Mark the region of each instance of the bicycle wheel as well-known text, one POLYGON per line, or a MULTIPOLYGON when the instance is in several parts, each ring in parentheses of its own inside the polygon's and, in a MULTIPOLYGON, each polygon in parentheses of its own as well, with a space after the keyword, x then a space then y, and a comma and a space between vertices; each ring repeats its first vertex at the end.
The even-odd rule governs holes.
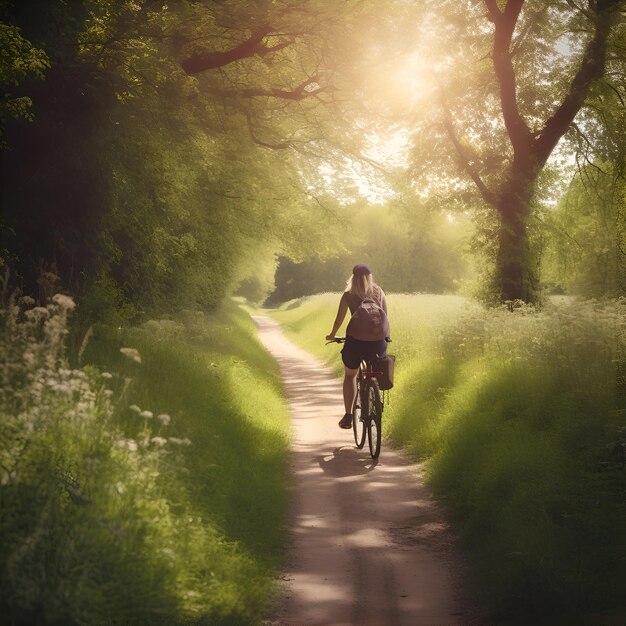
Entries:
POLYGON ((357 379, 357 386, 354 410, 353 411, 353 420, 352 424, 355 443, 358 449, 362 449, 364 445, 366 432, 363 409, 362 393, 363 389, 363 382, 359 375, 357 379))
POLYGON ((367 386, 367 417, 366 421, 369 447, 372 458, 377 459, 380 453, 382 430, 381 424, 382 420, 382 407, 378 383, 374 380, 370 380, 367 386))

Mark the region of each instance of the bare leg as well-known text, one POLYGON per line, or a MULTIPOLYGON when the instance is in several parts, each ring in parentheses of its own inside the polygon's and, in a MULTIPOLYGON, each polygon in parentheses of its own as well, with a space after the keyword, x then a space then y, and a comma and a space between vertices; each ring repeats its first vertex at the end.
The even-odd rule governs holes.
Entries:
POLYGON ((343 386, 343 395, 344 399, 345 413, 352 414, 356 393, 356 380, 358 372, 358 369, 351 369, 344 366, 345 372, 343 386))

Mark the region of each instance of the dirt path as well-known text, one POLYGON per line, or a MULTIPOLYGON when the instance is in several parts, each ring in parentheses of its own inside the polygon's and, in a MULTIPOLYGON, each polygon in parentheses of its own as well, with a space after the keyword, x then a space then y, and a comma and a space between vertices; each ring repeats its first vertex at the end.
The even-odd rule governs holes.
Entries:
POLYGON ((255 317, 261 340, 278 361, 290 402, 294 429, 292 469, 294 479, 291 544, 283 577, 286 583, 265 624, 333 624, 412 625, 469 623, 469 615, 460 608, 457 571, 450 535, 435 504, 422 484, 419 467, 384 443, 379 462, 374 464, 367 449, 359 450, 353 445, 352 431, 340 430, 336 424, 343 413, 340 382, 311 356, 288 341, 274 321, 264 317, 255 317))

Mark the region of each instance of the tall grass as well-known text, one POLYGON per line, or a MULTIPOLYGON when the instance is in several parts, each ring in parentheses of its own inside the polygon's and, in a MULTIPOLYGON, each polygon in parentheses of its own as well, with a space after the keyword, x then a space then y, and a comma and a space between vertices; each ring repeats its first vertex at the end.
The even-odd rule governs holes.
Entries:
POLYGON ((64 342, 73 302, 60 295, 46 307, 34 307, 31 300, 11 301, 1 314, 2 351, 0 401, 0 613, 4 624, 165 623, 241 624, 259 621, 273 583, 282 536, 286 494, 287 412, 280 393, 277 367, 257 342, 248 316, 230 305, 211 317, 189 313, 176 320, 152 321, 135 330, 96 329, 81 357, 89 366, 70 368, 64 342))
MULTIPOLYGON (((623 467, 623 445, 626 441, 626 308, 624 302, 601 303, 556 299, 540 312, 524 306, 514 310, 485 310, 470 301, 450 296, 389 296, 393 340, 391 351, 397 354, 397 382, 385 420, 386 434, 426 463, 429 482, 445 501, 462 537, 471 548, 484 588, 495 604, 527 618, 574 622, 595 611, 614 610, 626 596, 626 473, 623 467)), ((322 342, 332 323, 339 296, 324 295, 290 303, 273 313, 293 338, 319 356, 339 362, 335 350, 330 358, 322 342)))

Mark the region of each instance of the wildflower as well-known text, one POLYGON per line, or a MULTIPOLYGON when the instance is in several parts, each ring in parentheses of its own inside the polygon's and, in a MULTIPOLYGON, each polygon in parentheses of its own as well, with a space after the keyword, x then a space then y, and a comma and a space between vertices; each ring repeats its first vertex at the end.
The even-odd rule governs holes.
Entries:
POLYGON ((113 395, 113 391, 108 389, 104 391, 105 398, 106 397, 111 397, 113 395))
POLYGON ((39 319, 44 319, 49 316, 49 312, 47 308, 43 307, 35 307, 25 312, 25 317, 30 321, 35 321, 39 319))
POLYGON ((117 482, 115 486, 117 492, 121 495, 125 492, 126 488, 124 484, 121 482, 117 482))
POLYGON ((153 414, 151 411, 145 410, 140 413, 140 417, 142 417, 146 419, 151 419, 153 418, 153 414))
POLYGON ((137 451, 138 447, 138 446, 135 440, 130 439, 126 441, 126 446, 129 451, 133 452, 137 451))
POLYGON ((129 410, 138 414, 142 413, 140 407, 135 404, 133 404, 129 406, 129 410))
POLYGON ((170 424, 171 418, 168 414, 161 414, 157 416, 157 418, 162 424, 166 426, 170 424))
POLYGON ((113 378, 113 376, 111 373, 107 372, 104 372, 101 374, 102 378, 109 380, 113 378))
POLYGON ((138 363, 142 363, 140 354, 138 350, 133 348, 120 348, 120 352, 133 361, 138 363))
POLYGON ((173 550, 169 548, 163 548, 161 551, 163 554, 172 560, 175 560, 175 554, 173 550))
POLYGON ((178 445, 190 445, 192 441, 187 438, 181 439, 182 438, 173 437, 168 438, 169 442, 178 445))
POLYGON ((27 306, 32 306, 35 304, 35 300, 32 297, 28 296, 24 296, 19 299, 20 303, 26 307, 27 306))
POLYGON ((150 441, 156 445, 160 447, 163 447, 167 442, 168 441, 164 438, 159 436, 154 436, 156 437, 152 437, 150 441))
POLYGON ((52 301, 63 309, 71 311, 75 309, 76 305, 71 297, 66 295, 60 294, 56 294, 52 297, 52 301))

